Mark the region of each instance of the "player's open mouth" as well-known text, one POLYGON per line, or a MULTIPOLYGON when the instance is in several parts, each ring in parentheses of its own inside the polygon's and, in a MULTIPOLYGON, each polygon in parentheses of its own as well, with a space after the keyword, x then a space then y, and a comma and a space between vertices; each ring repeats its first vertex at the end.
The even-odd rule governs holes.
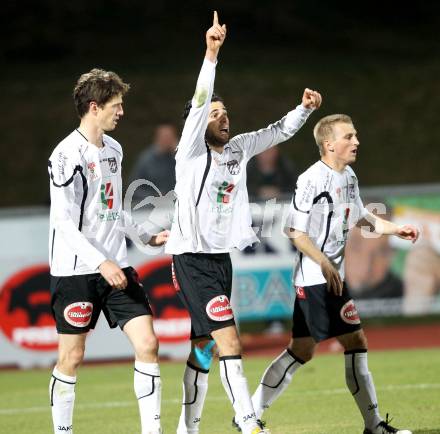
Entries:
POLYGON ((229 132, 228 128, 221 128, 220 131, 222 133, 229 133, 229 132))

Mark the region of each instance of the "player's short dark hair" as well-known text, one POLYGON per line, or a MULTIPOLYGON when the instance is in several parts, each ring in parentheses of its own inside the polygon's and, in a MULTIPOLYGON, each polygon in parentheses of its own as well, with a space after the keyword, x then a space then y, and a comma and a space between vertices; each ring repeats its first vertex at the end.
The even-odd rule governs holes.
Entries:
MULTIPOLYGON (((186 120, 192 107, 192 99, 191 99, 186 102, 186 103, 183 110, 182 117, 184 121, 186 120)), ((213 94, 211 98, 211 102, 220 102, 224 103, 224 101, 222 97, 214 93, 213 94)))
POLYGON ((100 107, 102 107, 115 96, 124 95, 128 92, 130 85, 123 82, 121 78, 115 73, 111 71, 107 71, 95 68, 89 72, 81 75, 74 88, 73 97, 76 110, 79 117, 82 118, 89 110, 89 105, 93 100, 100 107))

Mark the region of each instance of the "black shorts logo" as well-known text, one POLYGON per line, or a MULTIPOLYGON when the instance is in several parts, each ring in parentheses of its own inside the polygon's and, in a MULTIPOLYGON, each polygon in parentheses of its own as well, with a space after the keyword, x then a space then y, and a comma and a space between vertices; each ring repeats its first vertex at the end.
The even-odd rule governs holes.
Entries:
POLYGON ((342 320, 346 323, 351 325, 355 325, 360 324, 360 318, 356 307, 353 300, 352 299, 343 305, 340 311, 340 315, 342 320))
POLYGON ((225 295, 220 295, 211 299, 208 303, 206 307, 206 312, 208 316, 211 320, 218 321, 225 321, 233 319, 234 315, 228 297, 225 295))
POLYGON ((89 302, 76 302, 68 305, 64 310, 64 317, 67 322, 71 325, 75 327, 87 327, 90 323, 92 318, 93 308, 93 304, 89 302))

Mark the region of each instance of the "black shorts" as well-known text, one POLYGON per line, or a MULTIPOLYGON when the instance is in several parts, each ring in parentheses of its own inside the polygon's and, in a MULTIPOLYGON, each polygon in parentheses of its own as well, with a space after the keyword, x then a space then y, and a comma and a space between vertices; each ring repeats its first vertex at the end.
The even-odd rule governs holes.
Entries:
POLYGON ((191 320, 191 339, 206 336, 210 336, 211 332, 235 324, 234 317, 230 302, 232 283, 232 266, 229 254, 217 254, 185 253, 173 256, 172 270, 174 286, 181 301, 190 314, 191 320))
POLYGON ((95 328, 101 309, 112 329, 118 325, 122 328, 130 320, 141 315, 152 315, 152 311, 143 288, 139 282, 137 272, 131 267, 122 269, 128 280, 127 287, 123 290, 112 288, 99 273, 95 274, 67 276, 51 276, 50 283, 51 295, 51 305, 58 333, 69 334, 77 334, 84 333, 95 328))
POLYGON ((304 287, 296 287, 296 296, 293 315, 292 337, 312 337, 317 342, 330 338, 353 332, 361 329, 360 320, 357 310, 346 286, 344 282, 343 291, 342 296, 337 296, 327 290, 327 284, 322 284, 304 287))

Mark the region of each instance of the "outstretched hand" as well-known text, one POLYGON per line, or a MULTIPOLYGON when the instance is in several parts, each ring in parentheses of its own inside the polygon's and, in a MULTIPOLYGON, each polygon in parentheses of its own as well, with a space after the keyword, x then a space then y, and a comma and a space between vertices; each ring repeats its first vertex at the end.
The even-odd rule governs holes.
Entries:
POLYGON ((412 244, 416 242, 418 238, 420 233, 418 228, 412 225, 406 224, 408 225, 399 226, 397 229, 396 234, 398 237, 403 239, 412 241, 412 244))
POLYGON ((210 60, 215 60, 216 57, 220 48, 223 44, 226 37, 226 24, 221 25, 219 24, 217 11, 214 11, 213 25, 208 30, 206 33, 206 37, 207 53, 211 55, 210 57, 214 56, 214 59, 211 58, 210 60))
POLYGON ((306 88, 304 91, 302 99, 302 104, 305 108, 310 109, 318 109, 320 106, 322 102, 322 98, 319 92, 306 88))

